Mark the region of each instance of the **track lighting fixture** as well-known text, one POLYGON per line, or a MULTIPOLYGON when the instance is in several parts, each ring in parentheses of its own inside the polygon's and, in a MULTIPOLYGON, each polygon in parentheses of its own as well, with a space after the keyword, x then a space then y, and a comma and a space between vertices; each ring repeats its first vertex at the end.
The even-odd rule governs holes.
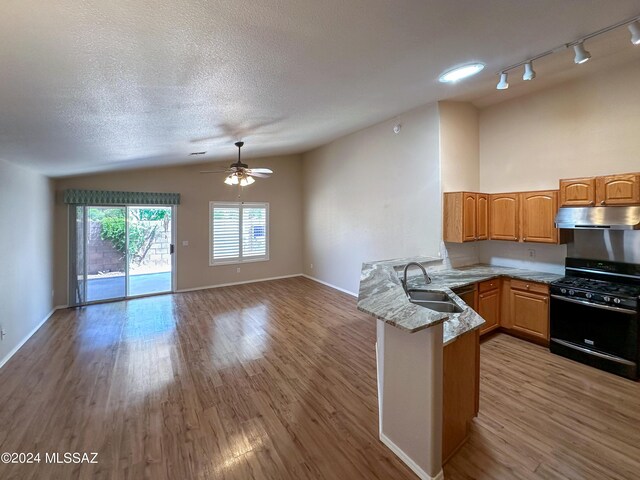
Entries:
POLYGON ((627 26, 631 34, 631 42, 635 45, 639 45, 640 43, 640 21, 636 20, 627 26))
POLYGON ((585 49, 584 42, 595 37, 626 25, 631 34, 631 42, 635 45, 640 45, 640 16, 636 16, 619 22, 591 33, 572 42, 570 42, 531 57, 524 61, 505 67, 498 72, 500 79, 496 87, 499 91, 509 88, 509 84, 507 80, 508 72, 520 67, 524 67, 523 80, 528 81, 532 80, 536 77, 536 73, 533 69, 533 62, 539 59, 569 48, 573 47, 575 53, 574 62, 579 65, 586 62, 591 58, 591 54, 585 49))
POLYGON ((579 43, 574 45, 575 56, 574 61, 577 64, 582 64, 587 62, 591 58, 591 54, 585 50, 583 42, 579 42, 579 43))
POLYGON ((509 85, 508 81, 508 75, 505 71, 500 74, 500 79, 495 89, 502 90, 508 89, 509 85))
POLYGON ((533 71, 532 62, 530 61, 526 63, 525 62, 524 69, 523 80, 528 81, 532 80, 535 78, 536 74, 534 70, 533 71))

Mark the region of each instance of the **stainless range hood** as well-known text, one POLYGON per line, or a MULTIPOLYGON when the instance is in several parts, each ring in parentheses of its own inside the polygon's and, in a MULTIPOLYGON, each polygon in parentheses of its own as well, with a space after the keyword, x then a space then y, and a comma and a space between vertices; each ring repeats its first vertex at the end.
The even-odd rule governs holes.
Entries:
POLYGON ((628 230, 636 230, 640 229, 640 206, 607 206, 603 207, 564 207, 560 208, 555 220, 556 226, 563 229, 628 230))

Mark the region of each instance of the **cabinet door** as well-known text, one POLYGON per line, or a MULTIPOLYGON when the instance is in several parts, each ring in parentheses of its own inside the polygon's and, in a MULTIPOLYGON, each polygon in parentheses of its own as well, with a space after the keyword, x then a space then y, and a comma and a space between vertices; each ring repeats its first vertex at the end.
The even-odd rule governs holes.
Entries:
POLYGON ((518 193, 510 194, 494 194, 490 195, 490 238, 496 240, 506 240, 517 241, 519 237, 518 208, 518 193))
POLYGON ((464 193, 463 208, 463 240, 464 242, 476 240, 476 193, 464 193))
POLYGON ((517 331, 549 341, 549 296, 544 294, 537 293, 529 291, 524 291, 512 288, 510 292, 510 301, 512 328, 517 331))
POLYGON ((443 204, 443 240, 446 242, 453 242, 457 243, 473 241, 476 239, 476 194, 467 192, 449 192, 444 193, 443 204))
POLYGON ((528 242, 551 243, 558 243, 558 230, 555 226, 554 220, 558 210, 557 191, 541 191, 539 192, 526 192, 521 194, 521 236, 523 241, 528 242))
POLYGON ((478 314, 486 321, 480 328, 480 334, 483 334, 492 330, 499 326, 500 300, 499 289, 488 291, 480 294, 478 304, 478 314))
POLYGON ((596 198, 596 181, 594 177, 588 177, 586 178, 564 179, 560 181, 560 202, 561 206, 594 206, 596 198))
POLYGON ((613 175, 597 177, 596 182, 596 201, 598 205, 627 205, 640 203, 640 180, 638 174, 625 174, 621 175, 613 175))
POLYGON ((477 194, 476 199, 476 240, 484 240, 488 239, 489 233, 489 195, 485 194, 477 194))

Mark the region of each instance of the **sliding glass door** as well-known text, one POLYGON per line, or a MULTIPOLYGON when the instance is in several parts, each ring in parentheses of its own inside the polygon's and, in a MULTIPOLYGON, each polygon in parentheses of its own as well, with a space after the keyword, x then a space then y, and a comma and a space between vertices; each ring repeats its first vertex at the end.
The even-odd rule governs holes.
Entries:
POLYGON ((86 299, 87 303, 99 301, 126 297, 126 255, 127 247, 126 236, 125 207, 88 207, 86 222, 84 226, 86 230, 86 244, 85 248, 86 266, 86 299))
POLYGON ((70 305, 77 305, 136 296, 169 292, 173 291, 173 273, 174 269, 173 252, 173 208, 169 206, 100 206, 84 205, 71 207, 70 257, 70 305))
POLYGON ((172 230, 172 207, 128 207, 128 295, 133 296, 172 291, 172 255, 173 251, 172 230))

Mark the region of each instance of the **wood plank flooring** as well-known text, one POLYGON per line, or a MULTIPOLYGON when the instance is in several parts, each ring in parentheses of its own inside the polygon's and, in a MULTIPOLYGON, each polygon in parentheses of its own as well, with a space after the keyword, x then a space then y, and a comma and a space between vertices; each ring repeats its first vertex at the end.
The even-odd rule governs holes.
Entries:
POLYGON ((356 310, 354 298, 300 277, 291 279, 105 304, 57 312, 0 371, 0 452, 98 452, 98 464, 0 464, 0 478, 7 479, 242 479, 414 479, 413 473, 378 440, 375 365, 375 321, 356 310))
MULTIPOLYGON (((302 277, 184 294, 160 296, 57 312, 0 371, 0 452, 98 452, 98 464, 0 464, 0 478, 5 479, 355 479, 413 479, 417 478, 377 439, 377 406, 375 368, 375 322, 355 309, 355 299, 302 277)), ((640 479, 640 385, 550 354, 547 349, 499 334, 481 345, 481 407, 469 441, 445 466, 446 479, 640 479)))
POLYGON ((474 421, 470 439, 445 467, 446 480, 469 479, 553 479, 590 480, 618 479, 633 480, 640 479, 640 384, 592 368, 552 354, 545 348, 499 333, 481 344, 480 414, 474 421))

